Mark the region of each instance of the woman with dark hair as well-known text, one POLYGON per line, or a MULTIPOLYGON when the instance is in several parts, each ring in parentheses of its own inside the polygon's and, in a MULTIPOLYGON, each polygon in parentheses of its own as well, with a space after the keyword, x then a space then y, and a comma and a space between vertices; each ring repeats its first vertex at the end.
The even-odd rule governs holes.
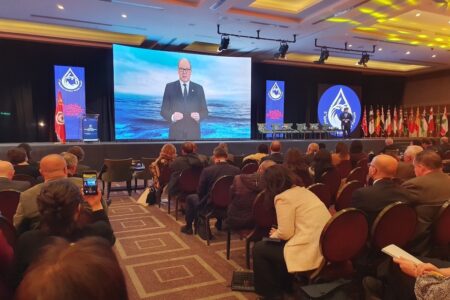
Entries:
POLYGON ((80 240, 73 244, 61 238, 52 238, 51 243, 44 247, 39 255, 29 268, 16 293, 15 300, 36 300, 40 299, 53 300, 76 300, 80 299, 87 300, 128 300, 128 294, 123 273, 115 255, 109 244, 106 240, 96 237, 89 237, 80 240))
POLYGON ((332 154, 332 164, 335 166, 339 165, 342 161, 349 160, 350 160, 350 156, 348 148, 346 144, 342 142, 339 142, 336 144, 335 153, 332 154))
POLYGON ((282 297, 284 292, 290 292, 291 277, 289 273, 304 272, 317 269, 323 261, 319 246, 320 235, 324 226, 330 218, 330 214, 320 199, 307 189, 295 185, 295 175, 283 165, 274 165, 266 170, 263 176, 263 181, 265 185, 267 194, 274 195, 274 202, 278 226, 270 229, 270 238, 279 239, 279 242, 271 241, 261 241, 256 243, 253 252, 254 262, 253 266, 256 292, 268 299, 278 299, 282 297))
POLYGON ((352 168, 355 168, 357 165, 358 161, 362 160, 363 159, 368 159, 368 155, 367 154, 363 152, 363 145, 361 141, 359 140, 354 140, 351 142, 350 149, 350 160, 352 164, 352 168))
POLYGON ((112 246, 115 242, 115 238, 108 218, 103 209, 101 201, 101 192, 99 191, 97 195, 82 195, 80 190, 74 183, 67 179, 51 180, 44 184, 40 193, 37 198, 37 203, 40 216, 40 224, 37 230, 28 231, 22 234, 19 238, 15 249, 16 261, 16 270, 19 278, 34 259, 40 249, 51 241, 51 237, 55 236, 64 238, 70 242, 74 242, 86 236, 97 236, 105 238, 112 246), (88 224, 82 225, 78 222, 84 214, 82 207, 82 202, 87 202, 92 209, 91 218, 88 224))
POLYGON ((307 187, 313 183, 313 181, 308 171, 308 166, 306 160, 304 156, 298 148, 289 148, 284 157, 283 165, 290 170, 300 178, 302 182, 297 184, 307 187))
POLYGON ((320 182, 321 176, 326 172, 335 168, 332 163, 331 156, 331 154, 326 150, 322 149, 317 152, 317 153, 314 159, 314 166, 312 172, 314 175, 314 182, 317 182, 316 183, 320 182))

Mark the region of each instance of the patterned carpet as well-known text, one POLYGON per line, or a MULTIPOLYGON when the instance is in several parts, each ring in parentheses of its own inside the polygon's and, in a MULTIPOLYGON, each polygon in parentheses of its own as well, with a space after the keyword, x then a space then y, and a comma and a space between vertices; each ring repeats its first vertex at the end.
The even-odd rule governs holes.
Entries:
POLYGON ((133 193, 130 198, 126 192, 111 192, 112 203, 109 209, 109 217, 117 239, 115 246, 115 250, 126 277, 130 300, 139 299, 256 299, 256 294, 233 292, 230 287, 232 272, 236 270, 245 269, 245 243, 236 236, 232 236, 230 260, 226 260, 226 232, 219 232, 212 228, 215 238, 209 246, 197 236, 188 236, 180 233, 180 226, 184 224, 182 214, 176 222, 173 212, 169 217, 166 205, 146 207, 136 204, 139 194, 133 193))

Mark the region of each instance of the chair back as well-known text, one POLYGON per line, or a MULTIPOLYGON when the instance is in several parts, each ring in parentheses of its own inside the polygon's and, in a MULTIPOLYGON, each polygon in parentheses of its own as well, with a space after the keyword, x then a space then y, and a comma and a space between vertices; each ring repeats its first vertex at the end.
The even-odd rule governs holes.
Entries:
POLYGON ((169 166, 164 166, 160 168, 160 175, 158 180, 161 187, 163 187, 169 183, 172 173, 172 171, 169 166))
POLYGON ((14 248, 17 240, 17 233, 15 228, 12 224, 12 222, 8 220, 8 219, 1 215, 0 216, 0 231, 8 244, 13 248, 14 248))
POLYGON ((112 182, 129 181, 132 179, 132 173, 133 173, 131 168, 132 164, 132 157, 127 159, 104 159, 104 163, 106 170, 101 176, 101 180, 108 182, 112 182))
POLYGON ((5 218, 11 222, 12 222, 14 214, 15 214, 18 206, 20 197, 20 193, 19 191, 11 190, 3 190, 5 191, 0 191, 0 212, 5 218))
POLYGON ((354 180, 346 183, 338 195, 335 202, 335 208, 337 211, 350 207, 353 192, 358 189, 364 187, 363 183, 359 182, 361 181, 354 180))
POLYGON ((335 199, 341 183, 341 178, 337 170, 336 169, 332 169, 322 174, 321 179, 320 181, 327 186, 330 192, 333 201, 334 198, 335 199))
POLYGON ((346 182, 348 182, 356 180, 364 184, 366 184, 366 180, 367 172, 361 167, 357 167, 352 170, 351 170, 346 179, 346 182))
POLYGON ((309 170, 301 170, 297 172, 294 173, 302 180, 304 187, 308 187, 313 184, 313 180, 308 171, 309 170))
POLYGON ((350 160, 343 160, 336 167, 339 174, 341 178, 345 178, 348 176, 352 169, 352 165, 350 160))
POLYGON ((219 178, 215 181, 210 191, 210 199, 213 204, 215 208, 223 209, 227 208, 231 200, 230 188, 233 182, 234 176, 228 175, 219 178))
POLYGON ((359 167, 360 167, 364 170, 367 169, 368 171, 368 158, 362 158, 364 159, 360 159, 357 163, 356 166, 359 167))
POLYGON ((415 209, 404 202, 398 201, 387 206, 378 214, 372 226, 371 233, 371 245, 377 249, 381 249, 388 245, 393 244, 397 245, 399 247, 403 247, 414 237, 417 221, 417 215, 415 209))
POLYGON ((277 221, 275 209, 273 205, 271 206, 265 204, 265 191, 261 191, 256 197, 253 203, 252 210, 253 217, 256 227, 265 229, 269 229, 275 224, 277 224, 277 221))
POLYGON ((149 170, 150 164, 154 162, 157 158, 153 158, 143 157, 142 156, 141 161, 146 170, 149 170))
POLYGON ((33 186, 37 184, 37 180, 33 176, 26 174, 15 174, 12 179, 12 180, 19 181, 25 181, 30 183, 30 186, 33 186))
POLYGON ((258 170, 259 166, 257 163, 246 163, 242 168, 241 170, 241 174, 252 174, 256 172, 258 170))
POLYGON ((135 178, 140 179, 152 179, 152 174, 150 170, 150 164, 156 160, 156 158, 148 158, 142 157, 141 160, 142 166, 145 168, 141 171, 137 172, 136 171, 135 178))
POLYGON ((446 247, 450 246, 450 200, 443 204, 443 205, 439 212, 434 224, 433 233, 433 243, 438 246, 446 246, 446 247))
POLYGON ((368 223, 365 214, 360 210, 353 208, 349 208, 340 211, 333 216, 327 223, 322 231, 320 239, 320 245, 324 258, 329 262, 335 263, 344 262, 353 258, 362 250, 366 243, 368 235, 368 223))
POLYGON ((315 183, 317 184, 310 185, 307 189, 314 193, 324 204, 327 208, 330 206, 331 206, 331 195, 326 185, 322 183, 315 183))
POLYGON ((247 164, 251 163, 255 163, 258 164, 258 161, 254 159, 246 159, 246 160, 242 162, 241 166, 243 167, 247 164))
POLYGON ((189 168, 184 170, 183 170, 180 175, 178 182, 177 180, 177 185, 181 193, 187 195, 196 193, 199 182, 201 171, 202 173, 202 168, 189 168))

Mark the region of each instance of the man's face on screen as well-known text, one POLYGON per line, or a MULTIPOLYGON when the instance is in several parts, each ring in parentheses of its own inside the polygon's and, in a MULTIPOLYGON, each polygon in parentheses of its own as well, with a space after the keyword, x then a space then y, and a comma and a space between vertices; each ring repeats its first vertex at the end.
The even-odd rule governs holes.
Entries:
POLYGON ((191 67, 190 63, 187 59, 183 59, 179 61, 178 70, 179 78, 182 82, 186 82, 190 81, 191 71, 191 67))

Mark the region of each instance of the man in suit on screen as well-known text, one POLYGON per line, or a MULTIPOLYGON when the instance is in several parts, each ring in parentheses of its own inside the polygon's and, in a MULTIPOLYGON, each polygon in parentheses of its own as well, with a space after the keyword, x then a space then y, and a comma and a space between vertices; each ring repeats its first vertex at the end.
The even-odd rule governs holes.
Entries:
POLYGON ((206 103, 204 91, 202 86, 191 81, 192 68, 189 60, 182 58, 178 64, 178 70, 179 80, 167 84, 164 92, 161 110, 162 117, 170 123, 169 132, 169 140, 196 140, 200 139, 200 122, 208 116, 208 111, 206 103))

